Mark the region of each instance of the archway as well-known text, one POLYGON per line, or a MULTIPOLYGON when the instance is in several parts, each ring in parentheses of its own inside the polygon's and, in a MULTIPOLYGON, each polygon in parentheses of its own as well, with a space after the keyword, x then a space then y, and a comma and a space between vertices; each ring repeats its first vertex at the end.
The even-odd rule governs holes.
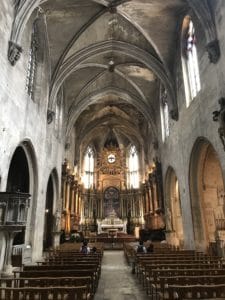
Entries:
POLYGON ((47 186, 46 197, 45 213, 44 228, 43 244, 43 248, 44 250, 48 248, 53 246, 53 235, 52 237, 53 229, 53 224, 54 220, 53 211, 54 191, 52 176, 50 174, 47 186))
MULTIPOLYGON (((16 192, 29 193, 30 181, 29 168, 27 158, 25 153, 22 147, 20 146, 18 147, 17 147, 13 155, 10 165, 8 174, 7 187, 7 192, 16 192)), ((24 244, 25 240, 25 231, 23 227, 23 230, 17 233, 14 238, 13 243, 14 246, 24 244)))
POLYGON ((190 180, 191 202, 193 222, 195 242, 197 250, 205 250, 211 243, 213 244, 217 235, 220 234, 218 224, 224 219, 224 186, 221 167, 217 154, 210 142, 203 138, 199 138, 193 148, 191 158, 189 180, 190 180))
POLYGON ((30 180, 28 164, 27 158, 25 153, 22 147, 20 146, 18 147, 17 147, 15 151, 11 161, 8 175, 7 186, 7 191, 10 192, 20 192, 29 193, 29 186, 30 180))
POLYGON ((25 245, 26 257, 31 260, 32 258, 32 251, 37 248, 32 248, 31 245, 35 245, 35 241, 34 236, 35 232, 34 228, 35 224, 36 212, 36 205, 38 185, 38 179, 36 157, 35 153, 34 148, 30 140, 23 140, 18 146, 12 154, 11 162, 10 162, 6 188, 7 192, 18 192, 28 193, 31 195, 30 204, 28 211, 26 227, 23 233, 18 234, 13 242, 14 245, 20 245, 22 241, 25 245))
POLYGON ((169 242, 175 245, 180 246, 181 246, 182 248, 184 239, 183 232, 183 226, 181 209, 180 196, 179 186, 178 179, 174 170, 172 167, 169 167, 166 177, 166 205, 165 209, 166 223, 167 237, 169 240, 169 242))

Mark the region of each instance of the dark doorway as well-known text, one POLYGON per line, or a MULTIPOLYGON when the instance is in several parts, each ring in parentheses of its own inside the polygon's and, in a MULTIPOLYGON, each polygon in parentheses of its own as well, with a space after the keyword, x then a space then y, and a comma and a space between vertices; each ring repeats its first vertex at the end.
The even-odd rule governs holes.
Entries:
POLYGON ((43 242, 43 246, 44 250, 50 247, 52 247, 53 243, 52 235, 53 225, 53 205, 54 193, 52 176, 50 176, 48 182, 46 196, 45 216, 44 237, 43 242))
POLYGON ((16 149, 11 162, 8 175, 7 187, 7 191, 10 192, 20 192, 29 193, 29 171, 27 158, 25 153, 22 147, 21 147, 16 148, 16 149))
MULTIPOLYGON (((7 192, 16 192, 29 193, 30 188, 29 187, 30 183, 30 179, 28 163, 26 155, 24 149, 20 146, 18 147, 17 147, 12 158, 9 169, 7 184, 7 192)), ((14 239, 13 244, 13 245, 17 245, 24 244, 25 236, 25 231, 24 229, 20 232, 18 232, 14 239)))

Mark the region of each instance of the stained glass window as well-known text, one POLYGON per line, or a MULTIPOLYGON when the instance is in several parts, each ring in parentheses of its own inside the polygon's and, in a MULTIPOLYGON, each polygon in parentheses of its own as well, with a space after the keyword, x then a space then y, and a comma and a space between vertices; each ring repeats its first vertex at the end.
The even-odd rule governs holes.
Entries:
POLYGON ((139 188, 139 169, 138 156, 136 148, 133 144, 130 148, 128 160, 128 170, 129 168, 128 175, 128 186, 131 188, 139 188))
POLYGON ((84 175, 83 179, 84 187, 86 188, 90 188, 93 186, 94 178, 94 153, 93 149, 89 146, 87 149, 84 159, 84 175))
POLYGON ((168 104, 167 95, 166 91, 163 91, 161 97, 161 104, 160 108, 161 118, 162 138, 163 142, 165 141, 166 137, 168 137, 170 132, 169 129, 169 111, 168 104))

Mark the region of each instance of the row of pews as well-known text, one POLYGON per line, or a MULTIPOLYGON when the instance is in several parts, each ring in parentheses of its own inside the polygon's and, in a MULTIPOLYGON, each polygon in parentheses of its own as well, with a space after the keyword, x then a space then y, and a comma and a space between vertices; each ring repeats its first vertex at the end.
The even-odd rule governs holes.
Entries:
MULTIPOLYGON (((165 299, 169 300, 178 299, 192 299, 196 300, 199 299, 225 299, 225 265, 223 259, 218 257, 208 255, 203 253, 190 250, 182 250, 174 249, 166 245, 159 245, 157 249, 157 244, 155 244, 153 253, 140 254, 136 254, 133 246, 133 252, 134 272, 151 299, 165 299)), ((131 261, 130 259, 132 251, 131 249, 131 245, 124 245, 125 256, 131 261)))
POLYGON ((79 252, 81 244, 67 244, 62 247, 46 252, 45 260, 37 262, 35 265, 25 265, 19 270, 14 271, 14 274, 13 278, 0 277, 0 300, 92 300, 96 291, 101 273, 101 264, 103 253, 103 243, 95 243, 94 245, 90 245, 90 247, 96 246, 97 250, 95 253, 84 254, 79 252))

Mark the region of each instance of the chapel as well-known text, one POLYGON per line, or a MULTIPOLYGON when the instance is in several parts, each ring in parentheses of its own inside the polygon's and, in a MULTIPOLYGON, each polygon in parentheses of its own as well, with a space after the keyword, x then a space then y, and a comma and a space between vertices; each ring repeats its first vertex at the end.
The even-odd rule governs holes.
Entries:
MULTIPOLYGON (((23 266, 34 265, 56 249, 81 245, 84 240, 96 246, 107 261, 107 255, 120 255, 124 250, 130 264, 129 257, 139 240, 153 243, 157 249, 163 244, 174 249, 225 257, 225 32, 225 1, 221 0, 0 0, 0 222, 0 275, 8 276, 23 266)), ((131 299, 144 300, 148 294, 131 299)), ((59 298, 64 299, 87 299, 79 295, 74 298, 59 298)), ((115 298, 105 297, 96 296, 95 300, 115 298)), ((29 299, 8 297, 0 299, 29 299)), ((97 283, 93 291, 97 292, 97 283)))

